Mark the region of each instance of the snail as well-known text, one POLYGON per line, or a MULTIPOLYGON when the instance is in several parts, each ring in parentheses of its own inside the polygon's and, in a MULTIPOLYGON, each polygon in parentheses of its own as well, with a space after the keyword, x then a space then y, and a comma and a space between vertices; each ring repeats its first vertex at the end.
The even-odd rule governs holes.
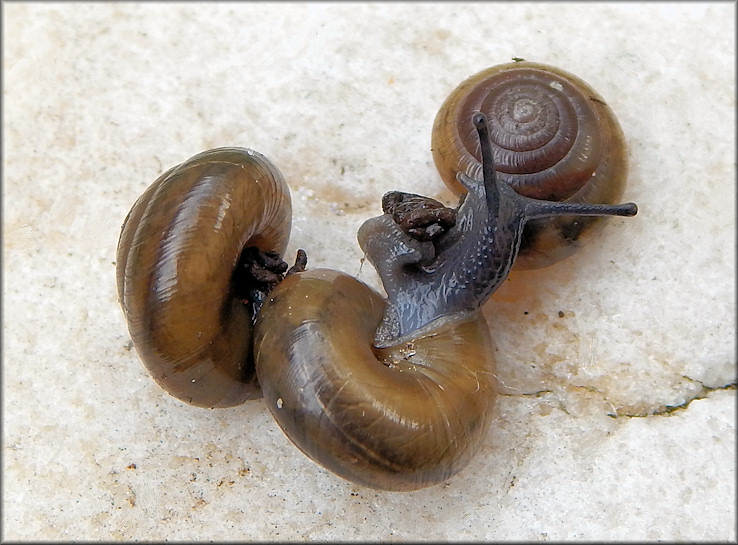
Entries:
MULTIPOLYGON (((466 192, 454 210, 426 197, 394 191, 383 196, 383 215, 367 220, 358 231, 358 241, 382 281, 387 298, 346 273, 327 269, 305 270, 306 256, 301 249, 291 269, 281 258, 289 238, 291 209, 289 191, 280 171, 259 153, 245 148, 220 148, 203 152, 162 174, 137 200, 123 224, 117 250, 117 290, 133 343, 146 368, 160 385, 176 398, 201 407, 229 407, 261 395, 286 436, 309 457, 342 478, 380 490, 413 490, 442 482, 467 466, 486 436, 497 393, 493 340, 480 308, 505 279, 530 237, 527 227, 539 221, 637 214, 637 205, 578 202, 571 194, 558 203, 517 193, 498 170, 488 117, 480 110, 468 114, 479 150, 479 169, 457 166, 456 178, 466 192)), ((534 243, 530 252, 542 253, 534 243)))
POLYGON ((611 215, 632 216, 637 212, 636 204, 602 205, 544 201, 520 195, 497 176, 486 116, 478 111, 471 119, 481 146, 482 174, 478 180, 459 172, 459 180, 468 191, 451 222, 437 205, 417 195, 394 192, 383 198, 384 215, 367 220, 358 231, 359 244, 377 270, 387 295, 386 301, 368 286, 343 273, 322 269, 294 274, 271 290, 256 320, 254 347, 257 374, 268 406, 282 430, 308 456, 340 476, 369 487, 390 490, 414 490, 444 481, 465 467, 484 439, 497 393, 492 341, 480 307, 506 278, 520 248, 525 224, 532 220, 563 215, 590 216, 611 215), (409 216, 425 218, 412 221, 412 227, 396 222, 396 207, 409 200, 409 216))
MULTIPOLYGON (((627 174, 627 148, 620 124, 603 98, 584 81, 570 73, 544 64, 523 61, 494 66, 469 77, 447 96, 435 118, 431 145, 434 162, 443 181, 458 195, 467 191, 455 176, 460 171, 475 179, 481 172, 480 148, 471 119, 473 111, 482 111, 489 119, 494 158, 499 178, 506 182, 520 194, 539 199, 579 203, 615 203, 621 199, 627 174)), ((589 241, 604 224, 603 217, 562 217, 534 219, 526 225, 516 268, 537 268, 550 265, 568 256, 589 241)))
POLYGON ((168 170, 149 186, 135 203, 124 222, 118 244, 116 265, 118 294, 135 348, 153 378, 170 394, 190 404, 205 407, 229 407, 261 395, 256 378, 252 354, 253 315, 268 288, 279 280, 286 266, 277 256, 285 251, 291 228, 291 202, 288 188, 280 171, 261 154, 244 148, 218 148, 203 152, 168 170))

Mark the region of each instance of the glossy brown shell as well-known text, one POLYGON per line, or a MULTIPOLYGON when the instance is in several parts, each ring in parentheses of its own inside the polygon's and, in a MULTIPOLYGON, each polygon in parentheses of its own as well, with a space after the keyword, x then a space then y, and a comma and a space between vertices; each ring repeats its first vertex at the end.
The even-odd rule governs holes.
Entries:
POLYGON ((233 295, 232 274, 244 246, 256 246, 265 251, 283 252, 288 241, 291 223, 291 203, 288 189, 280 172, 263 156, 251 150, 240 148, 219 148, 200 153, 166 172, 151 185, 136 202, 123 224, 117 251, 117 282, 118 294, 135 348, 153 378, 172 395, 190 404, 205 407, 228 407, 260 395, 251 356, 252 324, 247 307, 233 295))
POLYGON ((482 314, 466 315, 404 345, 378 350, 371 345, 386 304, 381 296, 360 281, 340 272, 318 269, 286 277, 271 293, 257 320, 254 342, 257 371, 267 405, 286 435, 309 457, 346 479, 374 488, 392 490, 412 490, 443 481, 467 465, 486 434, 496 396, 494 349, 482 314))
MULTIPOLYGON (((435 118, 432 139, 433 158, 442 180, 458 195, 466 192, 455 176, 461 171, 475 179, 481 179, 481 158, 478 138, 471 120, 473 112, 480 111, 488 117, 497 175, 521 194, 538 199, 586 203, 614 204, 621 199, 627 174, 627 152, 623 132, 613 113, 602 97, 580 78, 557 68, 533 62, 515 62, 489 68, 467 79, 449 95, 435 118)), ((589 240, 605 218, 562 217, 528 222, 516 267, 535 268, 549 265, 569 255, 589 240)))

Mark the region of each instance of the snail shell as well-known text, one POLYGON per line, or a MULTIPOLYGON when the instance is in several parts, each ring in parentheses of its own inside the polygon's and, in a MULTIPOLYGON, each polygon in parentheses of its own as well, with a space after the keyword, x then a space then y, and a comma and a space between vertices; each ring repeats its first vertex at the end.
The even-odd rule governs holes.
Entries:
MULTIPOLYGON (((481 177, 481 151, 475 129, 471 121, 473 112, 480 111, 487 116, 497 176, 520 194, 537 199, 578 203, 615 203, 621 198, 627 174, 627 150, 622 130, 612 111, 601 96, 580 78, 554 67, 532 62, 516 62, 491 67, 469 78, 458 86, 444 102, 435 119, 432 138, 433 158, 441 178, 458 195, 466 191, 457 179, 457 173, 463 173, 473 179, 481 177)), ((566 257, 591 239, 596 230, 604 224, 603 218, 560 217, 534 220, 527 224, 516 265, 522 268, 534 268, 546 266, 566 257)))
POLYGON ((463 468, 474 455, 486 433, 496 396, 494 350, 485 320, 480 313, 459 315, 433 331, 402 344, 380 349, 371 346, 386 305, 384 299, 365 284, 341 272, 317 269, 289 276, 271 292, 257 319, 254 341, 257 372, 268 407, 285 433, 304 453, 341 477, 376 489, 411 490, 443 481, 463 468))
POLYGON ((248 308, 234 293, 232 277, 242 251, 247 245, 282 254, 287 244, 291 225, 291 202, 288 188, 280 172, 262 154, 243 148, 219 148, 203 152, 162 174, 138 199, 123 224, 117 251, 117 282, 118 294, 135 348, 153 378, 172 395, 190 404, 205 407, 228 407, 260 395, 252 360, 252 320, 248 308))

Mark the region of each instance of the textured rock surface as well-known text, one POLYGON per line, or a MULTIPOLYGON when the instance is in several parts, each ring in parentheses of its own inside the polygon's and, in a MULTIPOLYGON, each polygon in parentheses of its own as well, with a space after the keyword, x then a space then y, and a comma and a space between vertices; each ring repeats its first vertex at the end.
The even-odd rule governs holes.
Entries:
POLYGON ((735 540, 735 189, 735 4, 319 4, 114 4, 5 3, 4 15, 3 292, 3 526, 5 539, 498 540, 576 539, 735 540), (228 144, 255 148, 277 163, 291 186, 295 217, 289 252, 307 247, 311 265, 344 270, 377 287, 377 276, 363 258, 354 235, 362 221, 380 213, 381 195, 392 189, 426 194, 451 205, 455 200, 436 175, 429 148, 432 119, 445 96, 468 75, 515 56, 556 65, 582 77, 607 99, 621 121, 630 149, 631 172, 626 197, 641 207, 637 218, 612 220, 597 243, 550 269, 514 274, 485 308, 498 346, 498 371, 503 391, 486 445, 468 468, 445 484, 409 494, 383 493, 354 486, 322 470, 289 443, 260 401, 217 412, 191 408, 164 394, 146 373, 131 346, 115 291, 115 251, 120 225, 135 199, 163 170, 205 149, 228 144))

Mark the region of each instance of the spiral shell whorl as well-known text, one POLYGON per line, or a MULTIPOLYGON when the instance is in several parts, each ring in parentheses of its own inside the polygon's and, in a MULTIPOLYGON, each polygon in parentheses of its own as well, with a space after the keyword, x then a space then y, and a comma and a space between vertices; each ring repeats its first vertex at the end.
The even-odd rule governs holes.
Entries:
POLYGON ((154 379, 172 395, 190 404, 207 407, 236 405, 259 394, 251 357, 251 318, 246 306, 233 294, 232 276, 243 247, 251 244, 265 251, 283 252, 287 244, 291 223, 291 203, 288 188, 280 172, 262 155, 244 148, 218 148, 198 154, 161 175, 135 203, 123 225, 117 251, 117 278, 118 294, 135 348, 154 379))
MULTIPOLYGON (((543 200, 613 204, 622 196, 627 170, 627 150, 620 125, 602 97, 580 78, 556 68, 533 62, 515 62, 491 67, 467 79, 449 95, 435 118, 432 139, 433 158, 442 180, 458 195, 466 192, 456 177, 460 171, 475 179, 481 179, 481 150, 471 118, 474 111, 480 111, 487 116, 498 178, 507 183, 522 195, 543 200)), ((531 221, 516 267, 531 268, 545 266, 570 254, 589 239, 603 222, 602 218, 579 218, 574 221, 564 218, 531 221)))
POLYGON ((487 433, 496 396, 494 350, 487 325, 481 314, 449 325, 401 346, 373 350, 371 343, 385 306, 383 299, 366 285, 343 273, 319 268, 289 276, 272 291, 257 320, 254 341, 257 371, 267 405, 284 432, 305 454, 342 477, 373 488, 391 490, 413 490, 442 481, 467 466, 487 433))

